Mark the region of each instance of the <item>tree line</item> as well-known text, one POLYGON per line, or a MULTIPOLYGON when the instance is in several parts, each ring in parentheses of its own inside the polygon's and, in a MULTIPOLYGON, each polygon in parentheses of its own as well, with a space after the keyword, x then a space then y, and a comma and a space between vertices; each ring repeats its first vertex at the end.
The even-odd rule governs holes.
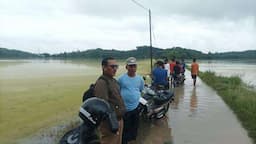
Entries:
MULTIPOLYGON (((146 59, 150 58, 150 51, 151 51, 149 46, 139 46, 134 50, 129 50, 125 51, 117 50, 111 49, 113 50, 105 50, 100 48, 83 51, 66 52, 57 54, 50 54, 46 53, 36 54, 31 53, 17 50, 13 50, 4 48, 0 48, 0 58, 3 59, 22 59, 39 58, 62 59, 97 59, 105 57, 112 56, 118 59, 121 59, 126 58, 131 56, 135 57, 139 59, 146 59)), ((164 49, 160 48, 152 47, 152 56, 154 59, 163 58, 165 57, 169 59, 175 58, 180 59, 190 59, 194 58, 201 59, 256 59, 256 50, 249 50, 241 52, 232 52, 214 53, 208 52, 210 53, 204 53, 200 51, 179 47, 175 47, 164 49)))

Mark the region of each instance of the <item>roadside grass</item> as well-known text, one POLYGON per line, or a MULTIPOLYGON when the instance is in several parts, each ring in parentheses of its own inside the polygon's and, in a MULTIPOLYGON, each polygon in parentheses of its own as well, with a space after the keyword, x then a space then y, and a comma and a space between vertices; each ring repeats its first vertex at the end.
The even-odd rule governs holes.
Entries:
POLYGON ((239 119, 244 127, 248 131, 248 135, 252 138, 254 143, 256 144, 256 92, 248 86, 242 82, 242 80, 237 76, 228 77, 218 76, 213 72, 212 72, 206 71, 208 72, 200 72, 199 77, 210 86, 217 91, 217 92, 223 99, 228 106, 232 109, 239 119))

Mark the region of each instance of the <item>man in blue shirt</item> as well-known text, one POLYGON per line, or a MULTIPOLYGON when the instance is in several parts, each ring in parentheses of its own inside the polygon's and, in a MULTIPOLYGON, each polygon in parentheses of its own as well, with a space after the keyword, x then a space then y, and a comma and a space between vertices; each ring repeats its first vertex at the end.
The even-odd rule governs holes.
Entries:
POLYGON ((165 88, 169 88, 168 76, 167 72, 168 74, 167 70, 164 69, 164 62, 162 60, 158 60, 156 64, 157 64, 157 66, 152 72, 153 86, 157 87, 161 85, 165 86, 165 88))
POLYGON ((122 140, 122 144, 127 144, 129 141, 136 140, 138 127, 139 125, 139 113, 138 109, 139 101, 141 94, 141 92, 144 88, 144 81, 142 77, 136 74, 137 67, 136 58, 132 57, 131 57, 126 60, 126 65, 127 73, 126 73, 122 75, 118 78, 118 82, 120 86, 121 91, 121 95, 125 104, 126 110, 126 112, 123 119, 124 121, 123 135, 122 140))

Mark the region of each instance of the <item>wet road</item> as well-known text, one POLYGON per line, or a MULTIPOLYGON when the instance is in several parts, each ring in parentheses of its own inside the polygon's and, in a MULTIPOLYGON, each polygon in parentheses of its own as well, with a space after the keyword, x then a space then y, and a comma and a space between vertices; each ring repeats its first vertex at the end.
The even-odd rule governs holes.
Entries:
POLYGON ((175 100, 172 104, 168 114, 168 118, 162 119, 151 124, 143 124, 139 135, 137 144, 161 144, 165 143, 172 144, 252 144, 251 139, 247 135, 247 133, 241 125, 234 114, 224 102, 216 93, 214 90, 209 87, 199 79, 195 88, 192 84, 192 80, 189 75, 187 72, 186 77, 185 85, 175 88, 175 100))

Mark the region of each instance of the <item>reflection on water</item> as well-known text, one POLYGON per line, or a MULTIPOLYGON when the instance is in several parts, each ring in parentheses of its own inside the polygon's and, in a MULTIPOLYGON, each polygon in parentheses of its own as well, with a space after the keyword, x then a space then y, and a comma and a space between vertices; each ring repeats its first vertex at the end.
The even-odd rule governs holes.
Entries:
MULTIPOLYGON (((70 63, 70 62, 58 60, 24 60, 22 61, 16 61, 16 65, 11 64, 6 67, 7 66, 2 66, 2 68, 0 72, 0 75, 4 77, 1 78, 6 79, 26 78, 43 77, 51 77, 71 75, 82 75, 86 72, 89 76, 89 73, 94 74, 96 71, 96 73, 100 73, 100 69, 96 67, 91 67, 91 66, 84 63, 83 65, 75 64, 70 63)), ((0 63, 4 63, 6 62, 2 62, 0 63)))
POLYGON ((137 139, 135 143, 138 144, 163 144, 167 143, 170 144, 172 143, 171 139, 172 141, 171 133, 171 129, 168 124, 168 119, 169 118, 165 117, 161 119, 159 119, 157 120, 152 122, 141 120, 139 131, 139 133, 137 139))
POLYGON ((180 100, 182 104, 184 97, 184 87, 182 86, 179 87, 174 88, 176 89, 171 89, 173 90, 175 95, 179 95, 179 97, 174 96, 176 97, 174 97, 174 101, 171 106, 172 109, 178 109, 179 107, 180 100))
POLYGON ((172 104, 169 113, 169 120, 170 126, 172 130, 172 140, 173 144, 252 144, 252 143, 245 130, 238 121, 236 117, 233 113, 223 101, 216 93, 215 91, 206 85, 199 79, 198 79, 196 87, 193 86, 192 80, 188 71, 186 74, 186 80, 184 85, 177 88, 175 88, 175 100, 172 104))
POLYGON ((196 91, 196 87, 193 87, 193 88, 190 98, 190 111, 192 115, 190 116, 196 115, 197 107, 197 98, 196 91))

